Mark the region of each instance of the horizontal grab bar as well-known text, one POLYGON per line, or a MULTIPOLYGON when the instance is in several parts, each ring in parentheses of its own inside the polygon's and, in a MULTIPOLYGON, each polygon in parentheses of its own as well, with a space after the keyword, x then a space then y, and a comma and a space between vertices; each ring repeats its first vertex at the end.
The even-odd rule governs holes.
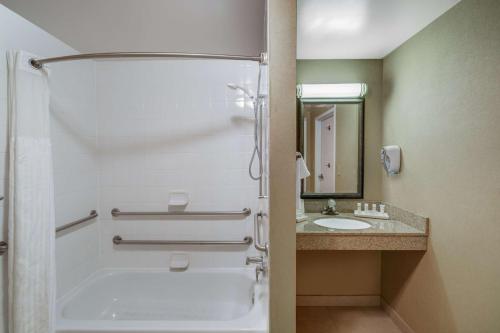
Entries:
POLYGON ((161 212, 123 212, 116 208, 111 209, 111 214, 113 217, 126 216, 248 216, 252 213, 250 208, 245 208, 241 211, 179 211, 167 212, 169 211, 161 212))
POLYGON ((252 237, 248 236, 244 237, 243 241, 208 241, 186 240, 124 240, 121 236, 117 235, 113 237, 113 243, 116 245, 124 244, 137 245, 251 245, 253 241, 252 237))
POLYGON ((78 225, 87 221, 95 218, 98 217, 98 214, 96 210, 91 210, 93 211, 90 211, 89 215, 80 219, 77 220, 66 224, 56 228, 56 233, 57 233, 70 228, 74 226, 78 225))
MULTIPOLYGON (((62 226, 56 228, 55 231, 57 233, 61 231, 65 230, 82 223, 95 218, 99 216, 96 210, 91 210, 88 216, 66 224, 62 226)), ((7 252, 8 248, 8 243, 5 241, 0 241, 0 256, 1 256, 7 252)))

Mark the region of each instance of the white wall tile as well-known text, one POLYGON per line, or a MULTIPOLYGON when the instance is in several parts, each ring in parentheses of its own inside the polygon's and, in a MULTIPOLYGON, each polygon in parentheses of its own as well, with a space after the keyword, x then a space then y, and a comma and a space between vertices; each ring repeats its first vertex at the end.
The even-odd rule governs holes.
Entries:
MULTIPOLYGON (((102 217, 102 266, 165 266, 173 248, 112 246, 111 239, 115 234, 138 239, 239 239, 252 234, 252 217, 241 220, 213 220, 161 219, 113 220, 108 211, 114 207, 124 210, 167 210, 169 191, 186 190, 190 197, 189 210, 239 210, 245 207, 256 209, 258 184, 249 178, 247 170, 253 147, 253 111, 241 94, 226 87, 231 82, 243 85, 255 92, 258 64, 229 61, 168 60, 164 61, 97 62, 97 84, 98 136, 100 163, 100 207, 105 213, 102 217)), ((247 249, 218 250, 191 248, 192 264, 203 266, 243 265, 247 249)))

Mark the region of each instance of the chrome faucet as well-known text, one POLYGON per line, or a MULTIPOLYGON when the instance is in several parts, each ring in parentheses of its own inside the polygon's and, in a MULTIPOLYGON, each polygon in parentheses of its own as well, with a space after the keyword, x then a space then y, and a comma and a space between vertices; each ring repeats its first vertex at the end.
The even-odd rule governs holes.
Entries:
POLYGON ((321 210, 321 214, 326 215, 337 215, 340 213, 336 211, 336 204, 335 200, 331 199, 329 200, 328 201, 328 205, 324 207, 322 211, 321 210))
POLYGON ((267 267, 263 256, 256 256, 252 257, 247 257, 246 260, 246 265, 253 264, 257 264, 256 269, 256 280, 258 283, 260 274, 261 274, 265 275, 267 271, 267 267))

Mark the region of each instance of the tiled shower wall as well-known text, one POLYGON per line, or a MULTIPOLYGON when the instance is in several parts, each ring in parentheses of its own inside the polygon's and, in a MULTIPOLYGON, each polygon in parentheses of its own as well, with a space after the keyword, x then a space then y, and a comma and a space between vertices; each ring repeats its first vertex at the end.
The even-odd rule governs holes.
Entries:
MULTIPOLYGON (((98 188, 97 184, 98 176, 95 146, 96 140, 95 67, 94 62, 76 62, 64 64, 52 64, 49 79, 51 95, 50 107, 51 117, 51 131, 53 147, 56 217, 56 225, 61 225, 86 215, 92 209, 97 209, 98 188)), ((6 51, 14 49, 23 50, 44 57, 76 53, 76 51, 23 18, 0 5, 0 197, 7 193, 7 95, 7 82, 6 51)), ((94 221, 85 227, 70 233, 58 235, 56 242, 57 280, 58 295, 60 296, 90 274, 97 268, 99 243, 98 224, 94 221)), ((3 209, 5 204, 2 200, 0 219, 0 240, 7 240, 7 222, 3 209)), ((3 280, 0 295, 0 313, 5 313, 1 306, 6 304, 6 280, 3 280)), ((5 279, 7 266, 7 255, 1 257, 0 278, 5 279)), ((0 317, 0 332, 4 332, 3 317, 0 317)))
MULTIPOLYGON (((209 60, 163 60, 159 61, 103 61, 97 63, 98 140, 100 164, 101 253, 103 266, 142 267, 168 267, 173 247, 115 246, 111 240, 115 234, 127 239, 148 239, 239 240, 248 235, 253 236, 253 216, 242 219, 143 219, 112 219, 110 212, 113 207, 124 211, 164 211, 168 209, 169 191, 187 191, 191 200, 186 210, 240 210, 246 207, 257 210, 258 183, 250 179, 247 170, 253 147, 253 113, 250 102, 241 93, 228 88, 227 83, 235 83, 256 91, 258 64, 252 62, 209 60)), ((243 266, 247 251, 252 252, 252 247, 226 248, 175 247, 175 251, 190 253, 191 267, 243 266)))
MULTIPOLYGON (((51 99, 50 109, 51 115, 51 130, 54 172, 56 227, 86 216, 93 210, 99 210, 98 203, 98 165, 96 124, 95 63, 91 61, 81 62, 52 64, 53 74, 50 79, 51 99)), ((82 225, 57 234, 56 243, 56 259, 58 296, 61 296, 96 270, 98 266, 99 246, 99 224, 97 218, 82 225)), ((67 51, 63 53, 76 53, 67 51)))
MULTIPOLYGON (((124 210, 167 210, 169 191, 186 190, 191 198, 187 210, 240 210, 246 207, 257 210, 258 183, 249 178, 247 169, 253 147, 253 115, 250 101, 239 92, 227 88, 227 83, 236 83, 256 92, 258 65, 252 62, 204 60, 166 60, 160 61, 95 62, 83 61, 50 65, 51 117, 51 132, 53 143, 56 219, 57 226, 83 217, 96 208, 101 216, 97 219, 58 235, 56 241, 57 277, 58 297, 63 295, 100 267, 168 267, 169 258, 174 249, 169 247, 112 246, 111 239, 116 233, 125 238, 144 239, 239 240, 248 235, 253 236, 253 215, 242 219, 163 219, 113 220, 109 212, 114 206, 124 210)), ((6 194, 7 166, 7 85, 5 51, 12 49, 21 49, 43 57, 77 53, 71 48, 0 4, 0 197, 6 194), (8 31, 16 31, 15 38, 8 31)), ((192 267, 244 266, 245 255, 256 255, 254 247, 175 247, 176 252, 189 252, 192 267)), ((8 239, 3 200, 0 204, 0 240, 8 239)), ((6 280, 7 256, 3 256, 0 268, 1 290, 7 291, 6 280)), ((0 313, 5 313, 6 295, 0 292, 0 313)), ((0 333, 5 331, 5 319, 0 316, 0 333)))
MULTIPOLYGON (((63 295, 100 267, 167 267, 172 251, 190 253, 191 267, 243 266, 246 255, 255 255, 254 247, 174 247, 112 246, 111 239, 117 233, 124 238, 143 239, 239 240, 248 235, 253 236, 253 216, 242 219, 205 219, 201 220, 171 219, 113 220, 109 212, 114 206, 124 210, 167 210, 169 191, 184 190, 190 194, 189 210, 242 210, 245 206, 257 211, 258 183, 249 178, 247 169, 253 147, 253 115, 250 101, 225 85, 231 82, 245 86, 255 93, 259 66, 255 63, 236 61, 165 60, 155 61, 71 62, 51 65, 50 83, 51 97, 51 132, 53 140, 56 222, 58 226, 85 216, 93 209, 97 209, 101 217, 84 225, 59 234, 56 241, 58 297, 63 295)), ((6 82, 5 50, 21 49, 43 57, 77 53, 72 48, 0 5, 0 26, 10 27, 0 30, 0 174, 1 196, 6 194, 7 135, 6 82), (9 30, 16 30, 16 39, 8 34, 9 30)), ((0 239, 7 239, 6 221, 1 213, 0 239)), ((1 266, 0 277, 6 277, 6 257, 1 266)), ((0 333, 5 324, 0 319, 0 333)), ((7 290, 5 279, 1 290, 7 290)))

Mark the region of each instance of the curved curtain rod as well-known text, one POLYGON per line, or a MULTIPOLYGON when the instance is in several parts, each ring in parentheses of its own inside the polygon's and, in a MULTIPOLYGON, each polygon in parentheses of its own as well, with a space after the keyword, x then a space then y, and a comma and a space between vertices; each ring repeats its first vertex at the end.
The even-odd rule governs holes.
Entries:
POLYGON ((50 58, 36 59, 30 59, 30 64, 37 69, 41 69, 44 64, 56 62, 93 59, 131 58, 185 58, 208 59, 244 60, 257 61, 264 64, 267 63, 267 54, 262 52, 260 56, 227 55, 223 54, 186 53, 172 52, 108 52, 106 53, 95 53, 79 54, 64 56, 50 58))

